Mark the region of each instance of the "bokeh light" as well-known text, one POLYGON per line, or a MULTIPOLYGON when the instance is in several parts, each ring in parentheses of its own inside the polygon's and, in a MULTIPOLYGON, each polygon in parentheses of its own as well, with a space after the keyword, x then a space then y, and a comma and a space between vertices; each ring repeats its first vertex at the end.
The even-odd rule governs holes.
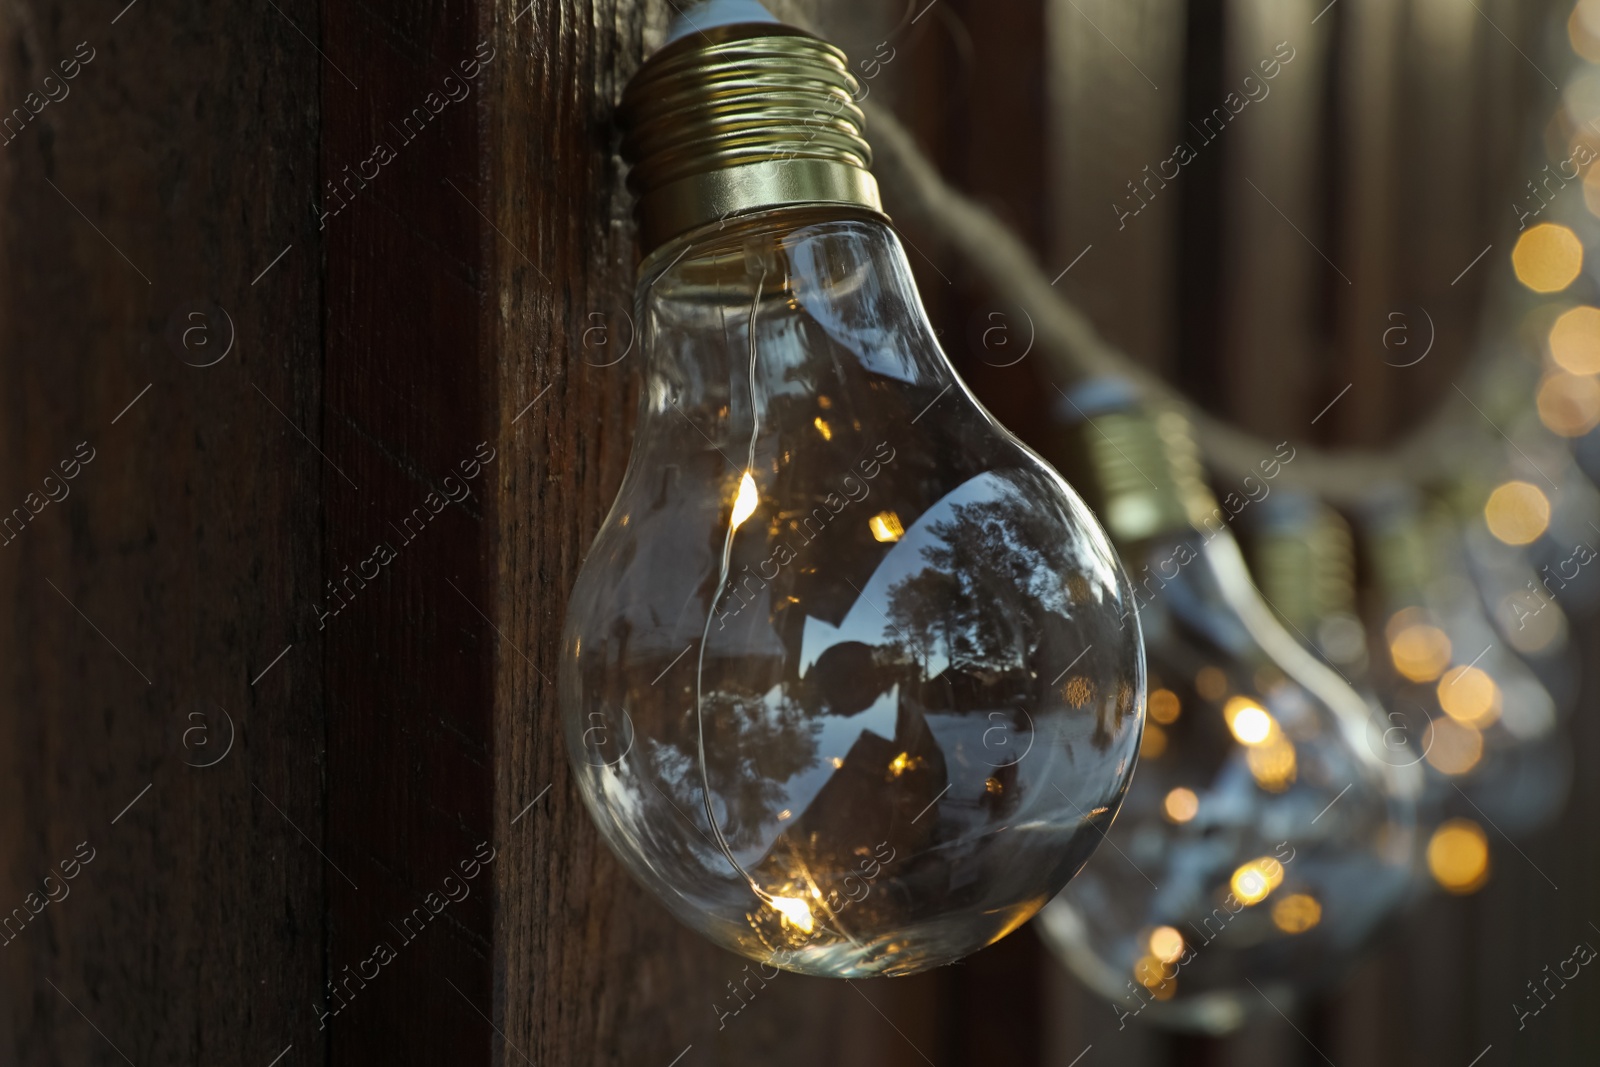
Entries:
POLYGON ((1437 693, 1441 708, 1453 719, 1460 723, 1480 729, 1494 722, 1500 716, 1500 693, 1497 685, 1485 671, 1473 666, 1452 668, 1438 683, 1437 693))
POLYGON ((1518 280, 1531 290, 1541 293, 1553 293, 1566 289, 1577 277, 1583 265, 1583 247, 1576 235, 1567 227, 1551 223, 1542 223, 1529 228, 1519 238, 1512 252, 1512 263, 1518 280))
POLYGON ((1165 731, 1158 725, 1151 723, 1147 723, 1141 740, 1139 755, 1141 759, 1153 760, 1159 758, 1165 751, 1168 741, 1165 731))
POLYGON ((1225 707, 1223 713, 1230 730, 1236 740, 1244 745, 1257 745, 1267 741, 1277 728, 1271 715, 1254 702, 1242 697, 1233 697, 1225 707))
POLYGON ((1180 700, 1174 692, 1168 689, 1160 688, 1151 693, 1148 699, 1148 716, 1158 724, 1169 725, 1177 720, 1181 712, 1180 700))
POLYGON ((1297 893, 1284 898, 1274 905, 1272 912, 1273 923, 1280 929, 1291 934, 1303 933, 1320 923, 1322 908, 1315 898, 1307 894, 1297 893))
MULTIPOLYGON (((1553 323, 1548 338, 1551 356, 1558 366, 1573 374, 1586 375, 1600 373, 1600 309, 1585 304, 1564 311, 1553 323)), ((1600 173, 1599 167, 1590 173, 1600 173)))
POLYGON ((1163 802, 1163 810, 1167 818, 1174 823, 1181 824, 1191 821, 1198 812, 1199 802, 1197 794, 1188 788, 1179 787, 1170 790, 1163 802))
POLYGON ((1515 546, 1526 545, 1537 539, 1548 527, 1550 516, 1550 504, 1544 493, 1531 483, 1513 480, 1502 484, 1491 493, 1484 509, 1485 517, 1491 533, 1504 543, 1515 546))
POLYGON ((1143 955, 1135 964, 1133 971, 1135 979, 1143 986, 1159 1001, 1170 999, 1176 991, 1176 979, 1173 973, 1174 969, 1158 957, 1152 954, 1143 955))
POLYGON ((1432 720, 1423 734, 1423 745, 1427 760, 1437 771, 1450 776, 1462 775, 1471 771, 1481 760, 1483 748, 1482 736, 1477 729, 1446 717, 1432 720))
POLYGON ((1489 853, 1486 835, 1475 822, 1465 819, 1452 819, 1441 825, 1433 834, 1427 847, 1427 860, 1430 872, 1441 887, 1452 894, 1467 894, 1476 891, 1487 881, 1489 873, 1489 853))
POLYGON ((1184 951, 1185 943, 1181 933, 1172 926, 1162 926, 1155 929, 1148 938, 1149 953, 1165 963, 1170 964, 1180 959, 1184 951))
POLYGON ((1444 631, 1428 622, 1428 615, 1420 609, 1409 608, 1395 614, 1387 627, 1392 661, 1400 674, 1412 682, 1429 682, 1438 678, 1449 664, 1452 650, 1451 642, 1444 631))
POLYGON ((1563 437, 1575 438, 1584 436, 1600 424, 1600 380, 1585 374, 1554 373, 1546 377, 1539 389, 1536 402, 1541 421, 1549 430, 1563 437))
POLYGON ((1282 883, 1284 873, 1282 864, 1272 856, 1254 859, 1236 869, 1230 880, 1230 887, 1235 897, 1244 904, 1253 905, 1261 902, 1282 883))
POLYGON ((1247 754, 1247 764, 1258 785, 1269 792, 1282 792, 1295 782, 1297 774, 1297 760, 1294 745, 1275 730, 1266 742, 1249 748, 1247 754))

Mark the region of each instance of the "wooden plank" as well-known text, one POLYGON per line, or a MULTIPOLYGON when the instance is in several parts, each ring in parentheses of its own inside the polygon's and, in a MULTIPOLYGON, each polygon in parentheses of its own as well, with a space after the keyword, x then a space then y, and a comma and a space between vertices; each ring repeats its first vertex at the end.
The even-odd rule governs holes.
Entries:
POLYGON ((0 707, 0 908, 11 915, 84 842, 95 858, 0 951, 0 1061, 11 1063, 264 1063, 295 1044, 295 1064, 320 1060, 311 1004, 320 998, 324 950, 322 828, 320 637, 307 607, 316 597, 323 549, 315 520, 329 468, 313 446, 319 434, 321 251, 305 198, 316 178, 318 57, 294 27, 316 28, 316 5, 284 0, 277 7, 9 5, 0 19, 0 97, 7 112, 44 90, 57 97, 0 149, 0 271, 8 283, 0 291, 0 499, 18 506, 85 443, 94 456, 0 552, 0 707))
POLYGON ((1325 225, 1328 168, 1323 114, 1332 13, 1317 19, 1327 0, 1234 0, 1226 6, 1226 80, 1216 101, 1226 113, 1240 109, 1216 138, 1228 162, 1220 206, 1227 224, 1222 254, 1225 305, 1221 350, 1229 417, 1273 440, 1314 436, 1310 421, 1343 386, 1326 371, 1328 339, 1320 316, 1324 286, 1344 285, 1339 269, 1323 257, 1334 245, 1325 225))
POLYGON ((323 597, 327 707, 327 852, 349 876, 328 881, 329 973, 339 990, 329 1046, 332 1063, 422 1062, 487 1064, 493 1054, 493 882, 499 862, 493 811, 492 666, 496 636, 485 620, 494 600, 490 516, 500 459, 488 418, 493 350, 481 343, 483 318, 495 299, 485 265, 493 235, 483 183, 484 121, 491 86, 506 60, 486 34, 486 7, 406 4, 385 7, 327 4, 322 10, 322 210, 328 269, 323 450, 349 476, 324 482, 325 571, 336 588, 323 597))
POLYGON ((1174 323, 1177 278, 1172 254, 1187 175, 1162 177, 1160 164, 1171 157, 1183 129, 1185 5, 1177 0, 1050 0, 1047 7, 1050 60, 1049 148, 1054 189, 1051 252, 1052 275, 1084 256, 1056 285, 1080 304, 1107 337, 1149 368, 1169 372, 1176 357, 1174 323))
POLYGON ((1382 437, 1395 406, 1389 388, 1391 369, 1378 357, 1390 312, 1408 310, 1396 308, 1399 232, 1398 118, 1393 103, 1398 94, 1402 61, 1400 7, 1385 0, 1345 0, 1329 17, 1335 17, 1341 44, 1336 72, 1338 125, 1333 162, 1339 192, 1333 229, 1337 235, 1329 254, 1347 280, 1343 286, 1325 278, 1323 285, 1333 293, 1337 358, 1359 403, 1341 404, 1327 415, 1325 431, 1343 441, 1367 443, 1382 437))

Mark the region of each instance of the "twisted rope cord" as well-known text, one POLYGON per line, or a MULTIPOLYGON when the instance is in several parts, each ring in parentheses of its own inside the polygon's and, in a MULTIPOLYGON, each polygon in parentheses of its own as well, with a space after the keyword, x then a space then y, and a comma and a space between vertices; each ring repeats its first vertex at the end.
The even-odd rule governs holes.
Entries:
MULTIPOLYGON (((1147 371, 1102 336, 1085 313, 1053 287, 1023 242, 988 210, 947 183, 893 114, 870 100, 866 104, 868 138, 874 148, 874 170, 900 213, 911 215, 947 242, 993 291, 1008 294, 1029 310, 1045 354, 1058 371, 1069 377, 1117 376, 1131 382, 1148 401, 1180 408, 1191 420, 1201 447, 1217 473, 1235 478, 1259 473, 1257 464, 1274 454, 1275 445, 1201 411, 1164 381, 1147 371)), ((1352 504, 1369 498, 1374 487, 1385 483, 1427 483, 1448 474, 1452 445, 1462 431, 1452 405, 1444 405, 1406 438, 1382 448, 1325 449, 1297 443, 1294 464, 1281 472, 1284 481, 1336 503, 1352 504)))

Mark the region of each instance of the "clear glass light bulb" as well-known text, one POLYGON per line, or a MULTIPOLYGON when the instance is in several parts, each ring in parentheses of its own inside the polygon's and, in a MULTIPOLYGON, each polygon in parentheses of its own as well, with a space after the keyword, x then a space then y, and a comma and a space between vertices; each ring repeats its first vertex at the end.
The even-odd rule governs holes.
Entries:
POLYGON ((1457 535, 1483 608, 1498 635, 1529 667, 1554 700, 1558 717, 1564 719, 1578 701, 1582 677, 1577 647, 1570 638, 1572 628, 1563 604, 1582 603, 1581 593, 1569 586, 1576 573, 1600 557, 1600 535, 1572 547, 1568 558, 1537 568, 1526 550, 1509 546, 1493 536, 1480 521, 1465 522, 1457 535))
MULTIPOLYGON (((1230 493, 1225 511, 1205 491, 1183 419, 1131 409, 1124 394, 1098 382, 1065 398, 1064 466, 1105 518, 1134 582, 1146 642, 1151 693, 1140 769, 1104 850, 1041 914, 1042 931, 1074 973, 1111 1002, 1119 1017, 1214 1032, 1232 1030, 1254 1012, 1286 1011, 1296 994, 1336 978, 1406 896, 1414 847, 1414 806, 1369 748, 1371 712, 1366 702, 1287 634, 1255 592, 1227 523, 1246 496, 1230 493)), ((1293 453, 1286 448, 1263 459, 1264 478, 1250 480, 1254 497, 1293 453)))
POLYGON ((634 78, 623 103, 645 244, 636 308, 645 363, 632 457, 616 501, 585 561, 571 598, 559 681, 567 743, 581 793, 603 837, 633 875, 677 917, 723 947, 777 967, 828 977, 910 973, 952 961, 999 939, 1033 916, 1087 860, 1111 822, 1132 774, 1144 717, 1144 667, 1125 576, 1098 522, 1058 474, 1001 428, 966 390, 932 336, 899 241, 877 208, 844 56, 815 38, 769 22, 706 26, 720 4, 689 13, 697 31, 677 36, 634 78))
MULTIPOLYGON (((1364 517, 1376 578, 1374 680, 1389 715, 1391 733, 1405 736, 1421 752, 1428 775, 1428 808, 1438 818, 1462 818, 1504 834, 1523 835, 1549 822, 1561 810, 1571 778, 1571 756, 1562 738, 1555 702, 1527 665, 1511 649, 1487 617, 1452 524, 1444 511, 1429 515, 1412 495, 1398 492, 1374 504, 1364 517)), ((1482 880, 1442 884, 1455 892, 1480 887, 1482 880)))

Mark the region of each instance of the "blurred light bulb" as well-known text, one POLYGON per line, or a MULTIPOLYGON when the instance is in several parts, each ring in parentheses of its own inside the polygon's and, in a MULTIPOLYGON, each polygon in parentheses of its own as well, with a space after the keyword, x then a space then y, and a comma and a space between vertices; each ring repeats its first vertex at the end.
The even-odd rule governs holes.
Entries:
MULTIPOLYGON (((927 324, 900 242, 879 212, 844 56, 814 37, 762 22, 684 33, 643 66, 622 104, 647 254, 637 293, 644 367, 633 459, 573 590, 566 628, 560 690, 569 752, 582 796, 610 849, 679 918, 725 948, 779 967, 827 977, 911 973, 954 960, 1002 937, 1033 915, 1090 856, 1119 807, 1140 744, 1145 687, 1139 635, 1119 561, 1092 514, 1058 475, 996 424, 956 377, 927 324), (814 105, 836 109, 824 128, 808 121, 814 105)), ((705 26, 712 9, 684 16, 705 26)))
POLYGON ((1041 913, 1041 932, 1075 974, 1117 1007, 1161 1024, 1225 1032, 1266 1007, 1252 981, 1282 1007, 1294 994, 1336 979, 1390 911, 1405 899, 1416 853, 1411 795, 1367 747, 1373 713, 1366 703, 1286 634, 1252 586, 1223 510, 1202 483, 1193 443, 1182 417, 1139 410, 1123 387, 1096 381, 1064 398, 1060 463, 1106 521, 1134 582, 1152 681, 1166 725, 1146 724, 1146 737, 1160 729, 1164 745, 1146 752, 1105 850, 1041 913), (1151 972, 1149 930, 1181 930, 1187 947, 1179 960, 1151 972), (1321 902, 1317 921, 1275 917, 1269 902, 1294 896, 1321 902))
MULTIPOLYGON (((1561 740, 1556 703, 1525 662, 1513 652, 1486 615, 1461 538, 1447 511, 1424 512, 1416 498, 1396 493, 1371 506, 1364 518, 1376 575, 1375 605, 1384 621, 1395 670, 1379 669, 1373 676, 1391 719, 1386 733, 1399 753, 1413 747, 1429 775, 1425 805, 1433 822, 1458 814, 1486 817, 1509 834, 1525 833, 1549 821, 1561 807, 1570 777, 1570 759, 1561 740), (1417 657, 1402 653, 1407 642, 1440 650, 1443 658, 1430 658, 1430 671, 1415 670, 1417 657)), ((1502 552, 1510 551, 1484 534, 1502 552)))

